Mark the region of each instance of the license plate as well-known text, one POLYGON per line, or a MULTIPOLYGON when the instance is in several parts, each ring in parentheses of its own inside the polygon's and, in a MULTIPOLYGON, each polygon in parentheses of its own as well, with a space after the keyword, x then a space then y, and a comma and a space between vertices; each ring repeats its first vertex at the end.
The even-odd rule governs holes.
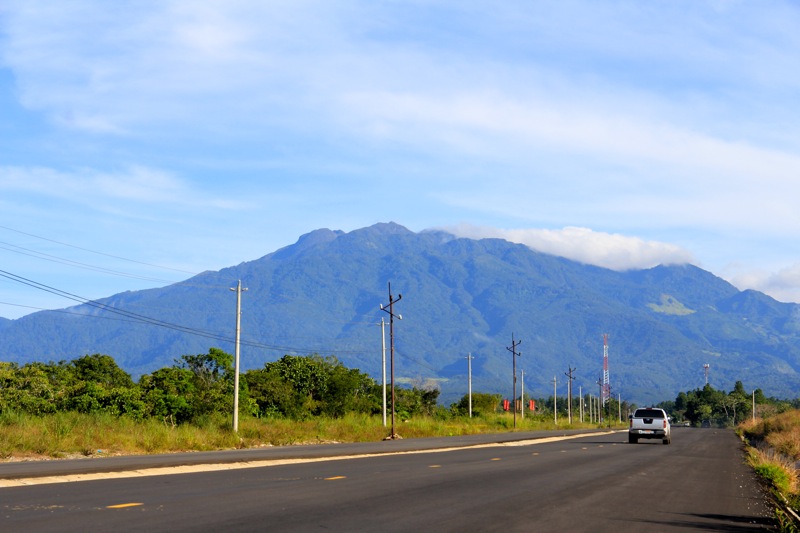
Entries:
POLYGON ((640 433, 643 434, 651 434, 654 432, 651 430, 640 430, 640 433))

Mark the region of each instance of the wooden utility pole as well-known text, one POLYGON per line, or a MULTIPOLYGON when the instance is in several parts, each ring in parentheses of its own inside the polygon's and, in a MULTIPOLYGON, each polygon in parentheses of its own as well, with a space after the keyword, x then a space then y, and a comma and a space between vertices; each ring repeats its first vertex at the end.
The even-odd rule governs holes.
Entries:
POLYGON ((572 373, 576 370, 576 368, 572 368, 568 366, 569 371, 565 374, 568 378, 568 415, 569 423, 572 424, 572 415, 571 411, 572 403, 572 382, 575 378, 572 373))
POLYGON ((392 406, 391 415, 391 434, 387 439, 395 439, 399 438, 395 431, 395 407, 396 403, 395 390, 395 381, 394 346, 394 341, 393 324, 395 316, 402 321, 402 315, 399 314, 395 315, 393 308, 394 304, 402 299, 402 295, 400 293, 395 301, 393 298, 390 281, 388 284, 389 302, 388 306, 380 305, 380 309, 388 313, 390 317, 390 348, 391 370, 391 402, 392 406))
POLYGON ((513 331, 512 334, 512 346, 506 349, 512 353, 513 369, 513 394, 512 398, 514 422, 514 430, 517 426, 516 413, 517 415, 516 398, 516 357, 519 355, 516 351, 516 347, 523 341, 515 341, 513 331))

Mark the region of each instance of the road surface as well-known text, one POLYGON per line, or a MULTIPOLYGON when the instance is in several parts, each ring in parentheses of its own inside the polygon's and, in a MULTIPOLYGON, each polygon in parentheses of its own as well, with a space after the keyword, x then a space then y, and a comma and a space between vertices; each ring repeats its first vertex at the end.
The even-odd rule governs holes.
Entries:
MULTIPOLYGON (((571 531, 601 532, 672 531, 762 531, 768 529, 770 510, 750 468, 744 464, 740 442, 731 430, 675 428, 671 446, 657 441, 627 444, 627 433, 597 434, 553 442, 527 441, 435 451, 405 452, 270 466, 262 466, 195 473, 142 476, 0 488, 0 531, 42 532, 47 531, 375 531, 571 531)), ((380 447, 381 443, 371 443, 363 448, 380 447)), ((0 464, 0 478, 8 474, 0 464)), ((403 447, 415 448, 409 441, 403 447)))

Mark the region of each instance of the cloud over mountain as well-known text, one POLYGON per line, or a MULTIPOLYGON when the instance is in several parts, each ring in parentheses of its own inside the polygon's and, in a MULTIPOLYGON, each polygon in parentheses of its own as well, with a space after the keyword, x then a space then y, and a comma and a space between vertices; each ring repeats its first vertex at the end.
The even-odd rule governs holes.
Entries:
POLYGON ((617 271, 651 268, 658 265, 672 265, 692 263, 693 258, 691 253, 673 244, 645 240, 635 237, 594 231, 588 228, 574 227, 566 227, 560 230, 536 229, 501 229, 463 224, 441 228, 460 237, 476 239, 487 238, 498 238, 525 245, 534 250, 591 265, 599 266, 617 271))

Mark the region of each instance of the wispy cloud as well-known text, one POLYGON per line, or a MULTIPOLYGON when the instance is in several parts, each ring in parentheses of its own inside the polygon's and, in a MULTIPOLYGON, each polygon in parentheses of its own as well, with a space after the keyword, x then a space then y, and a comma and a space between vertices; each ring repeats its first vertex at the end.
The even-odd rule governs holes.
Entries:
POLYGON ((796 263, 787 267, 781 268, 773 272, 762 269, 749 269, 740 267, 729 276, 729 280, 737 287, 753 289, 768 294, 782 302, 800 302, 800 263, 796 263))
POLYGON ((280 2, 242 0, 72 1, 68 3, 7 0, 0 9, 0 65, 10 73, 14 102, 48 130, 15 143, 18 154, 0 169, 0 202, 58 200, 58 209, 119 214, 134 222, 148 216, 158 228, 185 227, 205 236, 238 233, 237 252, 254 257, 270 251, 264 238, 285 245, 315 226, 350 229, 388 218, 418 229, 469 221, 460 231, 467 236, 497 236, 580 261, 620 269, 696 260, 719 272, 748 254, 745 266, 725 270, 739 285, 787 295, 800 285, 791 266, 799 260, 790 246, 758 246, 767 239, 789 243, 800 231, 800 179, 800 109, 794 102, 800 83, 800 8, 792 1, 773 1, 769 8, 739 1, 649 3, 632 0, 609 3, 573 0, 546 3, 430 1, 393 2, 300 0, 280 2), (251 229, 267 225, 273 230, 259 234, 251 229), (251 250, 238 252, 248 237, 251 250), (494 230, 489 227, 550 229, 494 230))
POLYGON ((68 172, 42 167, 37 168, 17 167, 0 167, 0 192, 31 194, 46 198, 53 198, 102 210, 111 206, 152 204, 157 205, 173 204, 191 208, 204 207, 226 209, 242 208, 249 204, 239 201, 215 198, 195 189, 191 183, 159 170, 142 167, 131 167, 119 172, 102 172, 91 169, 79 169, 68 172))

